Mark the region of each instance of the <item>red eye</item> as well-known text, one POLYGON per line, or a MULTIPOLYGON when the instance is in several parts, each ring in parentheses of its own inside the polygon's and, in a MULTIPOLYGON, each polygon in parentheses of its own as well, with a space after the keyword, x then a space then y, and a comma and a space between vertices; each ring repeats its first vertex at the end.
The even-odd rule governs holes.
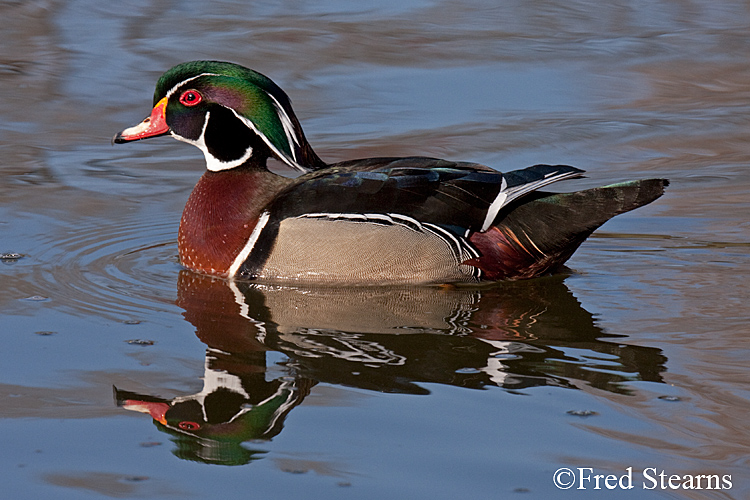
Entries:
POLYGON ((202 101, 202 95, 198 91, 194 90, 188 90, 183 92, 179 100, 183 105, 188 106, 194 106, 202 101))
POLYGON ((198 423, 189 421, 183 421, 178 423, 179 428, 184 430, 191 431, 200 429, 200 425, 198 423))

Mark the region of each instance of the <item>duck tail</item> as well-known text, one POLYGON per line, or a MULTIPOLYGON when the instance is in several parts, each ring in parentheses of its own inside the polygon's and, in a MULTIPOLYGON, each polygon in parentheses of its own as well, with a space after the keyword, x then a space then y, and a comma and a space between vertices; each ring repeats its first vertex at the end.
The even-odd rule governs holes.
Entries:
POLYGON ((490 280, 531 278, 551 272, 563 265, 592 232, 613 217, 645 205, 660 197, 669 183, 667 179, 647 179, 620 183, 571 193, 554 194, 539 192, 532 193, 505 207, 496 219, 496 223, 486 231, 472 234, 470 240, 480 252, 480 256, 465 262, 482 270, 484 279, 490 280))

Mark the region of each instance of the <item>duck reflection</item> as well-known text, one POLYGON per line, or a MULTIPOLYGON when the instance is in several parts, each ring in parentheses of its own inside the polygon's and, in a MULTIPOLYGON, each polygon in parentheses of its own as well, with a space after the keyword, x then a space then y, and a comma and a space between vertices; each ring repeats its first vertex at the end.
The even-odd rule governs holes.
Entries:
POLYGON ((150 414, 160 429, 173 435, 179 457, 214 463, 243 464, 264 453, 242 445, 250 441, 269 440, 280 432, 287 414, 309 394, 311 388, 319 382, 386 392, 428 394, 427 383, 438 383, 477 389, 492 385, 512 392, 535 386, 579 387, 585 385, 616 393, 628 393, 627 381, 638 380, 660 382, 666 359, 658 349, 617 343, 618 336, 603 332, 564 284, 564 276, 501 284, 490 288, 301 288, 230 282, 182 270, 178 284, 178 304, 207 347, 203 390, 196 394, 165 399, 115 389, 118 406, 150 414), (287 360, 267 366, 268 350, 282 352, 287 360))

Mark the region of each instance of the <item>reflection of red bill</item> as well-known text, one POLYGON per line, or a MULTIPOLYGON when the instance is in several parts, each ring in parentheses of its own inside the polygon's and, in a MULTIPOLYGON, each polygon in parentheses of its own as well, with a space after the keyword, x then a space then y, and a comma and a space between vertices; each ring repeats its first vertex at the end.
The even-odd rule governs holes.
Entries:
POLYGON ((154 107, 150 116, 143 120, 140 124, 126 129, 118 133, 113 139, 113 143, 121 143, 139 140, 164 135, 169 132, 169 128, 166 122, 165 113, 168 98, 164 97, 154 107))
POLYGON ((121 406, 127 410, 130 410, 148 414, 155 420, 166 426, 167 424, 165 415, 171 405, 161 402, 147 402, 135 400, 125 400, 121 406))

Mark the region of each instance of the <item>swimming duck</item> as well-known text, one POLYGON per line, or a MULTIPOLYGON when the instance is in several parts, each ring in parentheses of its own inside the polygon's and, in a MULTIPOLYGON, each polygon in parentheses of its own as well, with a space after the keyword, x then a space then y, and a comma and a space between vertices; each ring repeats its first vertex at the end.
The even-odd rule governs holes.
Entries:
POLYGON ((266 76, 237 64, 215 61, 194 61, 177 65, 161 76, 156 87, 151 115, 141 122, 114 135, 113 143, 123 143, 166 135, 198 147, 205 156, 207 169, 188 198, 178 231, 179 262, 188 269, 231 279, 292 283, 364 285, 473 283, 540 276, 558 269, 594 230, 615 215, 640 207, 662 196, 667 179, 638 180, 571 193, 554 194, 537 191, 551 183, 582 176, 584 170, 564 165, 539 165, 504 173, 480 164, 421 157, 357 159, 328 165, 318 156, 307 141, 287 95, 266 76), (270 171, 266 163, 270 157, 303 174, 292 179, 270 171))

